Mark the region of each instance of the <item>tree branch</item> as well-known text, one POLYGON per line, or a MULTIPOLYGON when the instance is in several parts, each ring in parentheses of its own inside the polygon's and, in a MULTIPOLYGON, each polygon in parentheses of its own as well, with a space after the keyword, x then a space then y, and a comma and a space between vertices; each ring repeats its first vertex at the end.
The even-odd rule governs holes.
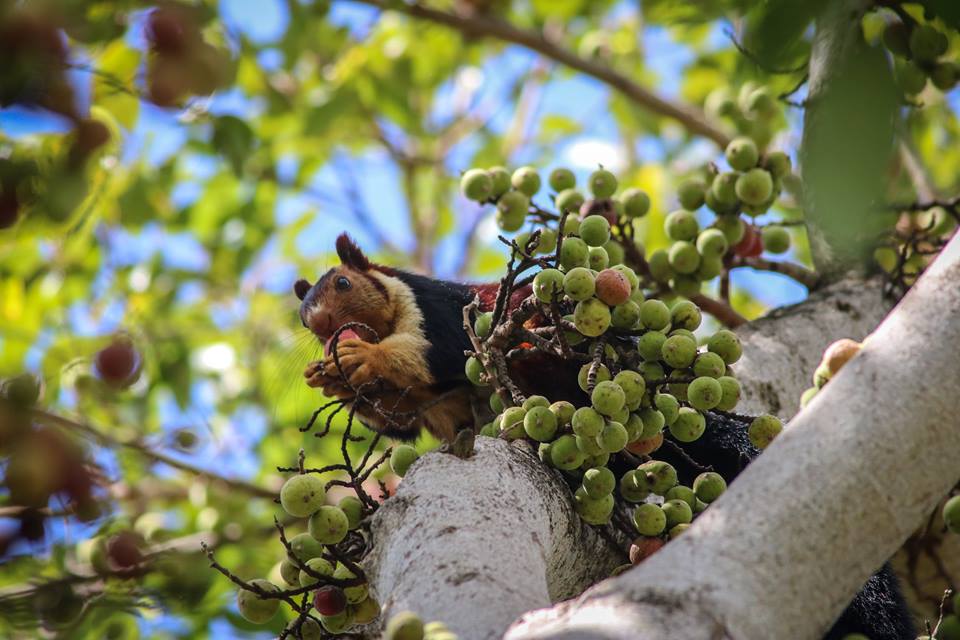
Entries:
POLYGON ((788 276, 811 290, 815 289, 820 281, 820 276, 814 271, 801 265, 788 262, 767 260, 761 257, 746 258, 736 257, 730 267, 748 267, 759 270, 779 273, 788 276))
POLYGON ((483 14, 457 13, 438 10, 419 4, 411 4, 381 0, 352 0, 386 10, 394 10, 414 17, 450 27, 470 36, 490 37, 521 46, 601 81, 618 91, 638 106, 648 111, 676 121, 693 134, 701 135, 713 141, 720 147, 725 147, 730 139, 728 135, 708 120, 704 113, 690 106, 675 103, 639 85, 626 76, 605 65, 585 59, 537 33, 520 29, 501 19, 483 14))
POLYGON ((241 480, 227 478, 210 471, 191 465, 154 450, 138 440, 127 441, 118 439, 90 425, 42 410, 34 410, 33 414, 36 419, 64 429, 78 431, 90 437, 102 445, 126 448, 137 452, 144 457, 155 462, 167 465, 214 482, 222 483, 228 487, 255 497, 273 499, 278 497, 277 493, 241 480))
POLYGON ((725 326, 729 328, 736 328, 747 323, 747 319, 734 310, 729 304, 721 300, 715 299, 704 294, 696 294, 690 300, 696 304, 703 310, 712 315, 725 326))

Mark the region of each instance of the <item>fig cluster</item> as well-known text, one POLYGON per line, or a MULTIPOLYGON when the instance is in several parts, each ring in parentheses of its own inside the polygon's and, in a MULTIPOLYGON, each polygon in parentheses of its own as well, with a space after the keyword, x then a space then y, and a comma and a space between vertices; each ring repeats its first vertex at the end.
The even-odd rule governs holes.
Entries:
POLYGON ((866 13, 861 22, 864 38, 871 44, 881 43, 893 58, 895 78, 900 89, 908 96, 914 96, 925 90, 928 82, 941 92, 948 92, 955 88, 960 78, 960 64, 949 56, 949 30, 942 27, 928 11, 924 19, 910 15, 902 17, 886 10, 879 10, 866 13))
POLYGON ((340 634, 354 626, 367 624, 379 617, 380 605, 370 597, 367 583, 358 578, 347 564, 338 561, 328 548, 344 541, 349 532, 357 530, 366 513, 362 502, 355 496, 344 496, 336 506, 327 504, 326 484, 317 474, 299 473, 289 478, 280 490, 280 504, 290 517, 307 519, 307 531, 289 538, 286 553, 273 572, 280 580, 255 579, 249 583, 264 593, 241 587, 237 594, 237 607, 244 618, 256 624, 264 624, 273 619, 279 609, 280 599, 271 593, 281 594, 285 590, 311 588, 310 597, 319 622, 310 618, 305 619, 300 631, 303 637, 322 637, 321 629, 330 634, 340 634))

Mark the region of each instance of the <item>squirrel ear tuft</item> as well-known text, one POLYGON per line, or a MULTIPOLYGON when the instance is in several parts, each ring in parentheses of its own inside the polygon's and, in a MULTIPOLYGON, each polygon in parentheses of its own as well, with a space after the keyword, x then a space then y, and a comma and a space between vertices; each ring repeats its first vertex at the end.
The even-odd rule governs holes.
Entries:
POLYGON ((296 295, 299 300, 303 301, 312 286, 308 281, 304 279, 300 279, 295 282, 293 288, 296 295))
POLYGON ((351 267, 361 271, 365 271, 369 270, 371 266, 370 262, 359 247, 350 237, 346 232, 337 237, 336 246, 337 253, 343 265, 351 267))

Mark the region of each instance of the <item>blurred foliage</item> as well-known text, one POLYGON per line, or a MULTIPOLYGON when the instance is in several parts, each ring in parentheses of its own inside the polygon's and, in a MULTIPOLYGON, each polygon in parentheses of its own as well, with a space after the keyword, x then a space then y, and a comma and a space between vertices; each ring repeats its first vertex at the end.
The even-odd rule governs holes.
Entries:
MULTIPOLYGON (((218 558, 244 576, 268 575, 282 555, 269 521, 278 510, 268 496, 280 486, 276 467, 294 465, 299 446, 317 466, 337 460, 334 439, 303 438, 298 429, 320 402, 299 375, 320 350, 298 322, 289 285, 300 275, 313 279, 330 265, 333 231, 348 227, 382 262, 464 278, 496 276, 504 256, 490 229, 491 213, 455 196, 460 171, 474 165, 558 164, 558 150, 597 138, 594 118, 610 122, 624 185, 644 188, 654 205, 636 229, 648 251, 667 246, 662 220, 676 205, 675 186, 722 154, 669 120, 607 89, 600 103, 569 111, 543 97, 566 82, 568 99, 578 102, 578 87, 597 85, 516 47, 354 2, 274 0, 286 21, 275 37, 255 37, 249 7, 243 29, 233 17, 240 2, 142 2, 135 0, 41 0, 0 6, 0 378, 31 372, 41 378, 40 408, 78 419, 61 423, 16 407, 0 411, 0 454, 9 460, 18 445, 45 452, 18 474, 47 486, 53 497, 24 511, 8 485, 0 496, 0 637, 155 638, 231 637, 255 632, 235 611, 230 583, 208 570, 198 551, 201 537, 217 548, 218 558), (132 569, 102 564, 97 544, 133 530, 146 560, 132 569), (97 356, 120 337, 134 346, 136 375, 113 384, 97 356), (390 191, 358 188, 367 170, 353 159, 382 163, 390 191)), ((580 55, 650 88, 671 80, 678 100, 710 109, 709 96, 764 84, 773 96, 790 94, 804 78, 818 4, 732 0, 618 2, 437 0, 429 6, 460 12, 489 12, 524 29, 547 31, 580 55), (737 42, 724 31, 742 17, 745 27, 737 42)), ((889 55, 866 47, 834 101, 833 125, 809 151, 838 207, 865 207, 860 195, 873 188, 881 170, 887 202, 914 202, 914 180, 897 161, 885 162, 897 119, 903 143, 927 169, 934 193, 955 194, 960 180, 960 134, 953 95, 927 88, 912 104, 891 101, 889 55), (856 166, 853 189, 844 173, 856 166)), ((746 132, 796 157, 802 111, 782 105, 783 111, 761 131, 755 121, 731 118, 718 122, 729 133, 746 132)), ((736 286, 730 301, 740 313, 756 318, 783 281, 773 274, 770 286, 736 286)), ((906 8, 922 16, 924 6, 943 27, 960 25, 955 2, 931 0, 906 8)), ((804 233, 795 232, 792 259, 811 264, 804 233)), ((782 205, 777 215, 795 219, 802 215, 797 203, 782 205)), ((950 31, 949 56, 956 60, 960 36, 950 31)), ((822 220, 847 220, 831 208, 822 220)))

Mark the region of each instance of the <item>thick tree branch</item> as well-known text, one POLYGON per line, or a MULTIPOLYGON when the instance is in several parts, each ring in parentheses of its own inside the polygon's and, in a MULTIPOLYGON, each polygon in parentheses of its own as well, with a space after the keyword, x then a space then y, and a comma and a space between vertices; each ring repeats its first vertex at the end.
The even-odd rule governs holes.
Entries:
POLYGON ((701 111, 690 106, 675 103, 639 85, 626 76, 605 65, 585 59, 537 33, 520 29, 496 17, 480 14, 446 12, 414 3, 388 2, 384 0, 352 0, 360 3, 404 13, 413 17, 441 24, 455 29, 469 36, 491 37, 527 48, 555 61, 601 81, 614 88, 641 108, 676 121, 693 134, 701 135, 713 141, 720 147, 725 147, 731 137, 709 121, 701 111))
POLYGON ((690 300, 696 304, 703 310, 712 315, 725 326, 731 328, 735 328, 747 323, 747 319, 745 318, 736 311, 725 301, 712 298, 704 294, 696 294, 690 300))
POLYGON ((703 638, 768 638, 773 627, 784 637, 806 640, 821 638, 864 581, 922 524, 939 500, 960 479, 960 442, 955 435, 955 417, 960 410, 960 395, 941 392, 930 380, 955 380, 960 348, 960 324, 954 321, 960 311, 960 239, 955 239, 847 365, 710 509, 683 536, 623 576, 598 585, 576 600, 527 616, 513 627, 507 638, 703 638), (790 567, 790 579, 784 579, 783 567, 790 567), (896 478, 896 491, 890 490, 890 478, 896 478))
POLYGON ((736 257, 730 267, 749 267, 758 270, 773 272, 785 275, 797 281, 809 290, 813 290, 820 283, 820 277, 816 272, 801 265, 789 262, 768 260, 761 257, 746 258, 736 257))

